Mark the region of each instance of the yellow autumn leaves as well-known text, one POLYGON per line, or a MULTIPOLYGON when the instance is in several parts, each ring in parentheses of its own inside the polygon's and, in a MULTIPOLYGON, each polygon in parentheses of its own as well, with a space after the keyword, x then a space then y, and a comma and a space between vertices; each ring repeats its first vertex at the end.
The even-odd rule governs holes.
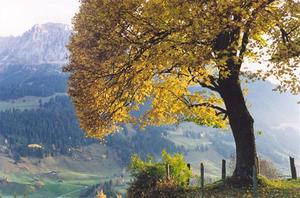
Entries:
MULTIPOLYGON (((75 106, 81 127, 86 131, 88 136, 103 137, 117 130, 120 124, 129 122, 138 124, 142 126, 151 125, 172 124, 187 120, 208 126, 225 127, 227 123, 223 103, 218 93, 217 87, 219 78, 227 78, 234 70, 238 71, 245 58, 254 58, 260 54, 256 51, 268 45, 265 38, 271 38, 279 43, 273 42, 268 55, 279 54, 277 49, 282 45, 280 30, 277 25, 285 24, 281 27, 289 31, 294 30, 290 34, 290 42, 299 35, 299 30, 290 24, 297 24, 296 8, 300 4, 291 0, 284 2, 280 1, 282 6, 278 6, 279 0, 266 4, 266 0, 249 1, 237 0, 228 1, 224 0, 209 1, 151 0, 127 0, 123 1, 95 0, 83 1, 79 12, 74 19, 74 31, 69 45, 70 55, 70 63, 64 69, 72 74, 69 81, 69 92, 75 106), (227 33, 231 31, 236 32, 232 37, 230 49, 214 51, 216 39, 221 33, 227 33), (228 68, 228 60, 233 60, 236 68, 228 68), (244 35, 249 35, 249 45, 245 45, 244 35), (136 117, 132 112, 139 111, 140 107, 145 107, 136 117), (288 12, 293 18, 288 19, 288 12)), ((292 77, 292 81, 282 83, 286 87, 298 91, 299 81, 289 69, 299 63, 299 57, 293 57, 293 65, 282 67, 282 62, 289 62, 279 55, 276 66, 268 73, 263 75, 279 75, 284 67, 284 74, 292 77)), ((288 46, 296 46, 294 42, 288 46)), ((251 75, 258 77, 259 73, 251 75)))

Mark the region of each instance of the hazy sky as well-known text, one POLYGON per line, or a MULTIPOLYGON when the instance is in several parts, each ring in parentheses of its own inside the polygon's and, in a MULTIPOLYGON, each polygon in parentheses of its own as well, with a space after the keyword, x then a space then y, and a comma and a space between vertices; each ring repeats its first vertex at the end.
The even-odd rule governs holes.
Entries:
POLYGON ((71 20, 74 15, 78 10, 79 6, 79 0, 0 0, 0 36, 7 36, 12 35, 16 36, 21 34, 29 29, 36 24, 40 24, 48 22, 58 22, 62 23, 71 24, 71 20))

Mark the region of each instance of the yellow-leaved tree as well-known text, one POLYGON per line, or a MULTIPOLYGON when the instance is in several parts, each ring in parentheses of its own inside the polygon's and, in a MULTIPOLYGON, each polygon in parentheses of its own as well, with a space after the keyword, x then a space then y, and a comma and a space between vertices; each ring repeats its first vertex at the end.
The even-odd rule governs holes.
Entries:
POLYGON ((300 89, 298 75, 300 46, 299 25, 300 2, 296 0, 136 0, 81 0, 81 7, 73 22, 74 30, 68 47, 70 51, 70 61, 64 70, 71 73, 69 81, 69 93, 72 98, 81 126, 89 136, 101 138, 118 130, 118 126, 123 123, 135 123, 143 126, 169 124, 190 121, 206 126, 225 127, 229 122, 236 144, 236 166, 233 177, 246 183, 251 181, 252 170, 256 163, 256 153, 253 120, 247 108, 241 86, 241 79, 263 79, 272 76, 279 80, 280 84, 277 88, 281 91, 289 90, 296 95, 300 89), (248 67, 262 60, 261 68, 247 74, 242 66, 247 63, 248 67), (132 116, 132 111, 137 111, 146 102, 152 103, 148 109, 137 116, 132 116))

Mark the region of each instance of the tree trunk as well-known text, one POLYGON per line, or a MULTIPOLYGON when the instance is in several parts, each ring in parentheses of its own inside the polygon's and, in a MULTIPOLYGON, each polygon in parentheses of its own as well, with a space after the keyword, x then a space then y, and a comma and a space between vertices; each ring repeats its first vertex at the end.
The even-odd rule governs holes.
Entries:
POLYGON ((243 94, 238 77, 230 77, 223 79, 219 79, 219 87, 221 96, 223 99, 226 107, 230 125, 232 130, 235 141, 236 147, 236 166, 233 175, 232 179, 236 181, 242 185, 246 185, 251 184, 252 174, 254 165, 257 166, 256 160, 257 160, 255 140, 254 131, 253 125, 254 121, 247 108, 243 94))

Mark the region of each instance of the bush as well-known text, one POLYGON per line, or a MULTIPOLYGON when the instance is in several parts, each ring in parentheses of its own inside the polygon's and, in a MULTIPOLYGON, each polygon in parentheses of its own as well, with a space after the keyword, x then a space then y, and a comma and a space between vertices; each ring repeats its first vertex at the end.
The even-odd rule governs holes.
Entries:
POLYGON ((260 159, 259 162, 259 166, 260 174, 265 176, 269 179, 278 179, 280 174, 279 170, 278 170, 272 162, 264 159, 260 159))
POLYGON ((134 179, 130 186, 128 190, 128 197, 136 197, 140 198, 145 197, 151 197, 154 192, 158 192, 163 188, 174 188, 172 187, 182 188, 187 186, 187 181, 191 176, 191 172, 188 168, 183 156, 180 154, 176 154, 172 156, 165 151, 162 151, 162 161, 160 162, 155 161, 152 157, 148 157, 148 159, 144 161, 137 155, 133 155, 132 158, 131 163, 129 168, 134 179), (170 178, 171 179, 167 180, 166 166, 168 163, 170 166, 170 178))

